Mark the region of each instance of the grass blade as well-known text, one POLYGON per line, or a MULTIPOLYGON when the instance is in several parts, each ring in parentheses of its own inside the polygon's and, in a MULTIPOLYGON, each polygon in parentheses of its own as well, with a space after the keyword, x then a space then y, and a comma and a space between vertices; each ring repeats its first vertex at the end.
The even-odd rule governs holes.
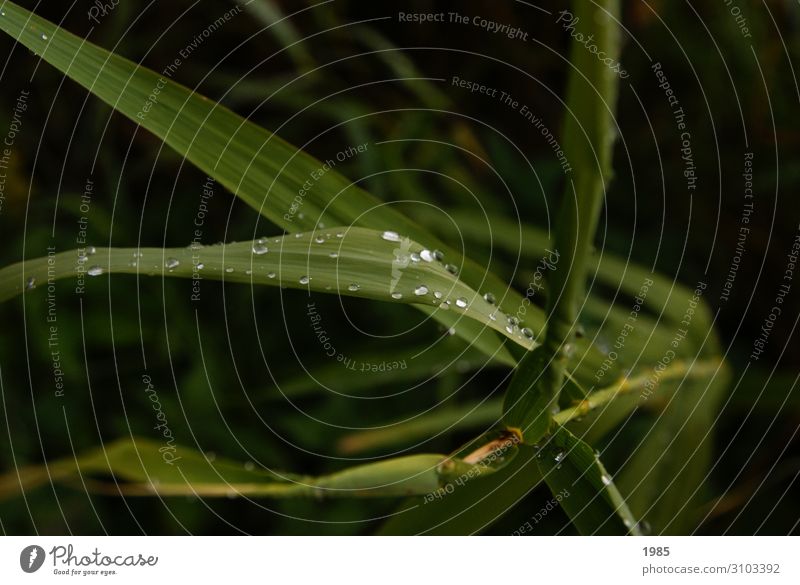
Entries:
POLYGON ((0 270, 0 302, 42 284, 69 277, 77 278, 78 286, 83 286, 84 279, 108 273, 205 279, 278 286, 394 302, 427 305, 432 312, 449 312, 448 322, 459 328, 466 327, 463 317, 479 321, 471 335, 479 336, 486 328, 492 329, 527 349, 533 346, 532 336, 525 336, 518 328, 511 331, 496 316, 497 308, 447 270, 425 247, 393 232, 382 232, 361 228, 335 228, 329 231, 290 235, 221 245, 177 248, 96 248, 90 257, 82 250, 73 250, 15 264, 0 270))
MULTIPOLYGON (((133 121, 157 136, 177 152, 274 223, 290 232, 309 230, 332 225, 355 225, 380 230, 393 230, 443 251, 449 264, 459 267, 460 278, 479 292, 491 291, 507 313, 514 315, 523 298, 500 279, 438 240, 414 222, 368 193, 337 172, 335 153, 324 163, 301 151, 279 137, 248 121, 237 114, 175 82, 169 69, 160 74, 107 51, 6 0, 4 4, 5 15, 0 21, 0 28, 12 37, 133 121)), ((529 310, 525 324, 536 334, 545 322, 541 311, 529 310)), ((488 344, 497 349, 499 340, 488 344)), ((459 336, 467 336, 467 331, 458 331, 459 336)))
POLYGON ((86 486, 88 490, 117 495, 143 496, 152 495, 172 496, 191 495, 212 497, 233 496, 276 497, 389 497, 430 494, 456 477, 470 478, 493 473, 493 468, 469 463, 441 454, 417 454, 360 465, 322 476, 314 477, 278 472, 221 458, 210 457, 186 447, 175 445, 169 446, 142 438, 117 441, 81 455, 51 462, 46 465, 27 467, 0 477, 0 499, 8 498, 54 481, 86 486), (96 479, 113 473, 118 482, 113 483, 96 479))
POLYGON ((639 527, 616 486, 593 449, 563 427, 559 427, 548 439, 537 458, 537 462, 542 475, 553 493, 564 495, 561 505, 580 532, 585 535, 641 535, 639 527))

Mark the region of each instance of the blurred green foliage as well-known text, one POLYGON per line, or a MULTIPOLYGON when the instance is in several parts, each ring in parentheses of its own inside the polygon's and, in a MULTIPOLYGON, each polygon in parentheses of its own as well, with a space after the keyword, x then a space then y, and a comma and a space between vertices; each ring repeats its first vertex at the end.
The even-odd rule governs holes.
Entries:
MULTIPOLYGON (((480 210, 549 228, 561 188, 561 172, 546 143, 518 119, 520 114, 436 81, 382 81, 402 77, 449 78, 457 73, 509 91, 539 112, 557 136, 562 117, 566 35, 522 4, 465 2, 458 10, 525 28, 543 47, 452 26, 445 40, 435 26, 399 26, 393 19, 351 24, 405 10, 435 11, 430 2, 365 3, 339 0, 267 30, 253 11, 234 18, 187 58, 175 77, 323 159, 352 143, 398 140, 339 168, 446 238, 450 211, 470 216, 480 210), (288 40, 323 31, 293 50, 282 50, 288 40), (496 173, 461 149, 471 149, 496 168, 496 173), (448 143, 403 142, 411 136, 448 143)), ((455 359, 437 378, 417 385, 375 374, 382 400, 343 400, 329 393, 282 401, 276 387, 328 363, 304 317, 308 298, 293 292, 205 282, 202 302, 189 304, 190 282, 121 277, 91 284, 81 299, 64 296, 58 307, 61 357, 67 401, 54 397, 44 296, 29 296, 0 305, 0 406, 9 434, 0 444, 0 466, 6 470, 131 435, 148 435, 154 423, 141 378, 147 367, 176 438, 233 459, 312 473, 330 472, 346 464, 330 446, 347 431, 334 425, 375 426, 428 409, 444 399, 455 404, 501 395, 507 371, 471 368, 455 359)), ((798 57, 800 10, 795 2, 746 3, 753 50, 721 6, 626 2, 624 23, 646 51, 629 39, 622 57, 637 92, 621 91, 616 173, 601 220, 597 245, 691 285, 704 279, 727 356, 735 368, 745 362, 774 297, 799 220, 790 198, 800 185, 800 167, 790 154, 798 151, 800 131, 793 122, 800 95, 789 59, 798 57), (704 190, 691 198, 685 192, 672 116, 650 68, 649 57, 661 62, 687 113, 704 190), (746 252, 729 302, 717 300, 730 264, 740 220, 743 152, 755 152, 756 209, 746 252)), ((2 37, 3 89, 0 93, 0 130, 8 127, 18 94, 27 89, 30 97, 8 170, 0 226, 4 236, 1 265, 41 255, 48 245, 75 242, 86 179, 95 181, 87 232, 95 245, 183 246, 190 242, 205 177, 160 143, 21 48, 2 37)), ((718 434, 702 533, 795 533, 800 516, 797 377, 800 348, 794 340, 799 298, 794 290, 761 359, 745 372, 737 371, 714 425, 718 434)), ((114 498, 58 486, 0 503, 0 529, 7 533, 201 533, 360 534, 375 532, 397 508, 395 500, 280 501, 114 498)), ((138 3, 122 2, 93 29, 84 12, 53 4, 35 7, 38 13, 99 44, 159 70, 233 3, 212 0, 199 3, 177 2, 140 12, 138 3)), ((390 336, 423 318, 409 307, 314 295, 341 350, 364 361, 410 360, 426 340, 445 333, 428 322, 397 340, 390 336), (361 329, 379 337, 368 343, 361 329)), ((204 225, 205 242, 238 240, 277 230, 218 187, 204 225)), ((511 534, 551 497, 544 487, 523 494, 510 483, 487 515, 486 533, 511 534)), ((507 250, 473 246, 467 253, 512 277, 523 289, 532 269, 507 250)), ((601 446, 609 468, 625 460, 630 434, 638 431, 635 417, 601 446)), ((447 452, 470 432, 426 440, 424 450, 447 452)), ((567 520, 557 508, 538 528, 544 533, 563 530, 567 520)), ((284 1, 284 13, 301 7, 284 1)))

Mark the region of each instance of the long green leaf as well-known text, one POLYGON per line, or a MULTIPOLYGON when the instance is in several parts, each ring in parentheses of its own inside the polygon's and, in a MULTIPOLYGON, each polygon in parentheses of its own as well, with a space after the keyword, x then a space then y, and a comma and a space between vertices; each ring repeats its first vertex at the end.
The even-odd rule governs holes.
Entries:
MULTIPOLYGON (((323 163, 222 106, 173 81, 176 70, 167 68, 160 74, 107 51, 6 0, 0 28, 48 62, 133 121, 154 134, 196 166, 277 225, 291 232, 323 228, 334 225, 355 225, 380 230, 391 230, 444 251, 448 263, 459 268, 461 279, 481 293, 492 292, 506 313, 515 314, 523 298, 500 279, 439 241, 416 223, 352 183, 337 171, 342 161, 358 155, 359 145, 351 145, 338 153, 328 152, 323 163)), ((545 321, 541 311, 529 310, 524 323, 537 334, 545 321)), ((375 147, 361 144, 361 150, 375 147)))
POLYGON ((360 465, 322 476, 314 477, 273 471, 258 467, 253 463, 240 463, 203 454, 184 446, 160 443, 147 439, 137 438, 117 441, 86 453, 37 466, 25 467, 0 477, 0 499, 8 498, 52 482, 63 482, 83 486, 90 490, 119 495, 160 495, 165 496, 192 495, 214 497, 229 496, 280 497, 390 497, 434 494, 444 485, 457 479, 465 481, 493 473, 495 468, 477 462, 470 463, 442 454, 417 454, 360 465), (97 479, 110 474, 114 476, 115 482, 97 479))
MULTIPOLYGON (((487 326, 527 349, 533 346, 533 335, 526 336, 519 328, 507 328, 505 321, 497 318, 498 309, 447 270, 425 247, 393 232, 382 232, 361 228, 334 228, 329 231, 306 233, 229 244, 166 249, 154 248, 94 248, 89 256, 85 249, 59 253, 18 263, 0 270, 0 301, 59 279, 74 278, 78 287, 84 287, 89 279, 108 273, 194 278, 196 287, 202 278, 277 286, 332 293, 393 302, 428 305, 432 311, 453 312, 453 328, 465 326, 472 319, 482 323, 471 333, 477 338, 487 326)), ((500 360, 509 358, 500 345, 497 350, 500 360)))

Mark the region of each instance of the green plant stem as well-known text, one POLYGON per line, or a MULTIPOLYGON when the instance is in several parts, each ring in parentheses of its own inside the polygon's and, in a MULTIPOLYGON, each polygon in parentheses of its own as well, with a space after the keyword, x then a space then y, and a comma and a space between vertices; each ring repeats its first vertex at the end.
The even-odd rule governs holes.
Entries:
MULTIPOLYGON (((521 430, 525 442, 534 442, 548 432, 558 407, 558 395, 564 383, 567 362, 569 358, 580 304, 583 297, 587 267, 606 185, 610 179, 613 138, 616 134, 613 116, 617 93, 618 75, 583 44, 576 40, 572 42, 567 97, 568 109, 564 125, 563 150, 574 171, 568 177, 554 239, 558 262, 548 286, 547 325, 541 350, 530 352, 520 361, 506 396, 506 425, 521 430)), ((573 21, 592 28, 596 45, 605 51, 607 57, 617 62, 619 55, 618 0, 575 0, 573 21)))

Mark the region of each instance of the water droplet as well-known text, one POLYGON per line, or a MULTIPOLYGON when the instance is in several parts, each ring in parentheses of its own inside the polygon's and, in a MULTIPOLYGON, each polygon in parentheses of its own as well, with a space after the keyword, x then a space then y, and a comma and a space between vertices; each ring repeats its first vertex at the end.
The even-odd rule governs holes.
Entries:
POLYGON ((341 239, 342 238, 344 237, 344 233, 342 232, 337 232, 336 235, 336 237, 341 239))
POLYGON ((299 232, 295 234, 295 237, 298 239, 302 237, 303 235, 303 233, 301 232, 299 232))
POLYGON ((431 251, 427 249, 423 249, 419 254, 420 258, 425 261, 428 262, 432 262, 434 259, 433 253, 431 251))
POLYGON ((462 309, 467 307, 467 302, 466 298, 461 297, 456 300, 456 306, 457 306, 462 309))
POLYGON ((256 243, 252 248, 252 252, 257 255, 262 255, 267 253, 268 251, 268 247, 262 243, 256 243))
POLYGON ((393 299, 401 299, 402 297, 402 293, 398 292, 395 292, 390 294, 393 299))
POLYGON ((325 238, 322 236, 317 236, 314 241, 319 244, 321 244, 325 242, 325 238))
POLYGON ((307 285, 310 281, 310 277, 304 275, 299 279, 299 283, 303 285, 307 285))
POLYGON ((336 258, 340 255, 336 252, 332 252, 328 255, 332 258, 336 258))
POLYGON ((89 255, 94 255, 96 252, 96 247, 91 245, 86 248, 86 254, 89 255))
POLYGON ((42 33, 41 35, 41 39, 43 40, 47 40, 48 38, 48 36, 46 34, 42 33))
POLYGON ((356 283, 352 283, 348 286, 348 290, 352 292, 358 291, 360 289, 360 285, 356 283))
POLYGON ((180 262, 177 258, 171 257, 165 261, 165 266, 168 270, 172 270, 175 268, 179 266, 180 262))
POLYGON ((252 275, 252 271, 251 269, 247 269, 245 272, 246 275, 252 275))
POLYGON ((447 330, 448 335, 452 336, 456 334, 456 329, 453 327, 452 327, 447 330))
POLYGON ((454 275, 457 275, 458 271, 458 269, 455 265, 451 264, 445 264, 445 269, 450 273, 454 275))
POLYGON ((513 327, 517 327, 519 325, 519 321, 516 317, 512 316, 508 316, 508 324, 513 327))
POLYGON ((269 279, 274 279, 276 277, 276 273, 274 272, 270 272, 266 274, 269 279))
POLYGON ((444 258, 444 253, 438 249, 433 251, 432 255, 434 259, 441 262, 444 258))
POLYGON ((486 302, 493 305, 496 303, 496 299, 494 295, 490 292, 486 292, 483 297, 486 302))
POLYGON ((513 334, 514 330, 514 327, 510 325, 506 325, 505 329, 507 333, 512 334, 513 334))
POLYGON ((496 312, 495 314, 494 312, 490 314, 489 315, 490 320, 495 321, 497 320, 496 312))
POLYGON ((414 294, 417 296, 422 296, 426 295, 429 291, 428 287, 424 285, 420 285, 414 289, 414 294))
POLYGON ((30 290, 34 289, 36 285, 36 281, 35 277, 32 276, 28 278, 26 282, 25 287, 26 290, 30 290))
POLYGON ((607 486, 611 484, 612 480, 608 475, 604 474, 602 475, 601 476, 601 480, 603 484, 607 486))
POLYGON ((410 256, 411 261, 415 263, 418 263, 420 260, 421 259, 419 254, 417 253, 411 253, 410 256))
POLYGON ((435 291, 433 294, 436 299, 442 299, 443 297, 443 293, 439 291, 435 291))
POLYGON ((381 239, 392 242, 399 242, 401 239, 398 233, 393 231, 384 231, 381 235, 381 239))
POLYGON ((205 265, 203 263, 199 263, 196 265, 196 269, 199 270, 201 270, 205 268, 205 265))
POLYGON ((534 335, 534 333, 531 328, 526 327, 522 329, 522 334, 528 339, 533 339, 534 335))
POLYGON ((560 463, 565 459, 566 455, 564 451, 560 451, 555 455, 554 459, 556 463, 560 463))
POLYGON ((90 276, 97 276, 101 275, 103 272, 103 268, 97 265, 94 265, 87 270, 87 274, 90 276))
POLYGON ((226 273, 230 273, 234 272, 234 268, 232 267, 229 267, 225 268, 225 270, 226 273))

